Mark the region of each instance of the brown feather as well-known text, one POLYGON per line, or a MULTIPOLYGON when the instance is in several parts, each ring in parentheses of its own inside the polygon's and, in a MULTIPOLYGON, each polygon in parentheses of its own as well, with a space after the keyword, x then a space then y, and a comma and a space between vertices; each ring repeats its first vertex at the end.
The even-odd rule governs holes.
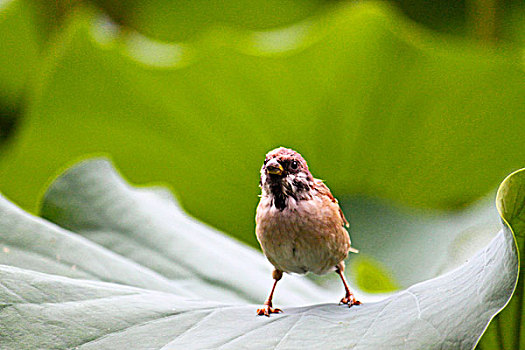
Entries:
MULTIPOLYGON (((324 183, 322 180, 318 179, 314 179, 315 185, 315 189, 320 193, 329 197, 333 203, 338 204, 338 200, 334 197, 329 189, 324 183)), ((349 223, 345 217, 343 212, 339 205, 339 213, 343 223, 342 225, 347 228, 351 227, 350 226, 349 223)))

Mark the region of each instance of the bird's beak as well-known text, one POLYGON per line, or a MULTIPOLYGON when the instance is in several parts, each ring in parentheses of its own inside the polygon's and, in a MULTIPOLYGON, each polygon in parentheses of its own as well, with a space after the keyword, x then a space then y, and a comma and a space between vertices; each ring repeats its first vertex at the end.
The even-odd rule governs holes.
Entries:
POLYGON ((284 170, 282 166, 277 160, 273 159, 266 164, 266 170, 269 174, 280 175, 282 174, 284 170))

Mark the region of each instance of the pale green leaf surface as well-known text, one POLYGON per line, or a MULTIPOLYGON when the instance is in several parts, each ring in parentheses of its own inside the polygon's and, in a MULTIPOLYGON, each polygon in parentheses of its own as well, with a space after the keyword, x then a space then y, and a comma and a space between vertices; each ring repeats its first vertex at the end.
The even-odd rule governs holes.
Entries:
POLYGON ((82 345, 88 348, 96 341, 100 343, 90 348, 122 349, 161 348, 160 344, 166 337, 166 328, 163 324, 163 319, 172 319, 168 341, 178 333, 182 333, 192 319, 198 321, 205 313, 198 310, 217 306, 216 304, 204 301, 194 302, 183 299, 179 296, 129 287, 115 284, 106 284, 93 281, 77 280, 1 265, 0 269, 1 283, 0 340, 0 347, 4 349, 69 349, 82 345), (103 337, 116 336, 111 343, 105 342, 103 337), (138 330, 139 337, 131 335, 138 330))
MULTIPOLYGON (((432 211, 410 208, 365 198, 341 198, 340 202, 345 213, 351 224, 350 231, 353 245, 361 251, 360 255, 351 255, 348 265, 351 274, 355 275, 360 271, 356 279, 361 279, 360 286, 364 284, 367 291, 374 291, 372 283, 367 282, 367 278, 377 278, 377 274, 366 268, 366 259, 372 258, 374 262, 384 269, 383 275, 388 276, 401 287, 405 288, 415 283, 435 277, 464 263, 473 255, 488 244, 497 232, 500 225, 500 217, 493 203, 493 194, 490 198, 486 198, 461 211, 432 211)), ((377 285, 377 290, 381 290, 381 286, 377 285)))
POLYGON ((194 296, 190 291, 173 283, 166 278, 150 270, 100 246, 78 235, 25 212, 0 195, 0 264, 9 265, 41 272, 83 279, 88 279, 119 283, 134 286, 170 292, 185 296, 194 296))
POLYGON ((75 280, 4 266, 0 267, 1 283, 0 295, 4 303, 0 319, 0 345, 5 348, 69 348, 74 347, 104 349, 172 349, 235 348, 246 347, 264 349, 278 347, 282 349, 328 347, 332 349, 354 348, 431 349, 471 349, 491 318, 506 302, 513 290, 516 276, 517 256, 511 232, 507 229, 496 236, 489 246, 460 268, 438 278, 421 283, 380 302, 364 304, 350 309, 333 304, 316 305, 302 308, 287 308, 286 313, 269 318, 254 316, 255 305, 232 306, 206 301, 189 301, 174 295, 97 282, 75 280))
POLYGON ((525 268, 524 264, 525 258, 525 169, 521 169, 508 176, 502 183, 498 191, 497 200, 497 207, 502 217, 512 230, 519 250, 520 265, 519 278, 513 297, 502 313, 498 314, 480 343, 480 349, 525 349, 525 268))
MULTIPOLYGON (((4 304, 0 312, 0 348, 73 348, 119 349, 238 348, 316 348, 320 347, 365 349, 386 347, 396 349, 473 349, 490 320, 508 301, 515 287, 518 273, 518 256, 511 230, 505 225, 489 244, 456 269, 438 277, 417 284, 377 302, 369 302, 350 308, 335 304, 318 304, 300 308, 286 307, 284 313, 267 318, 255 316, 256 305, 227 304, 210 301, 189 300, 173 294, 93 281, 88 281, 48 275, 7 266, 0 267, 0 298, 4 304)), ((69 170, 52 184, 43 201, 42 212, 48 217, 114 249, 133 256, 132 248, 139 250, 146 246, 174 260, 173 266, 188 264, 197 276, 208 275, 208 283, 224 284, 234 290, 249 289, 245 281, 252 281, 251 269, 256 276, 262 268, 262 255, 192 220, 183 213, 165 190, 134 189, 121 180, 106 160, 84 161, 69 170), (216 277, 200 266, 194 266, 204 260, 213 264, 216 277), (236 271, 234 280, 224 273, 235 267, 236 271), (241 260, 245 265, 232 266, 241 260), (240 287, 230 286, 236 280, 240 287), (134 240, 142 244, 128 243, 134 240)), ((497 198, 518 200, 522 193, 511 190, 497 198)), ((304 285, 301 294, 313 295, 317 287, 304 285)), ((293 295, 295 291, 282 288, 277 293, 293 295)), ((149 265, 138 253, 133 257, 149 265)))

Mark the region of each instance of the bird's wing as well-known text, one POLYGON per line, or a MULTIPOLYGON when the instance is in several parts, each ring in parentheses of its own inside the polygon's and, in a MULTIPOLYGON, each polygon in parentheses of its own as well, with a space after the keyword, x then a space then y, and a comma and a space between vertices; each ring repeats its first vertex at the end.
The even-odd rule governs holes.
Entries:
POLYGON ((329 197, 333 203, 334 203, 338 206, 340 217, 341 217, 343 226, 347 227, 348 228, 349 227, 349 223, 345 217, 343 212, 340 207, 338 203, 338 201, 332 194, 329 188, 324 184, 322 180, 318 179, 314 179, 315 185, 318 192, 329 197))

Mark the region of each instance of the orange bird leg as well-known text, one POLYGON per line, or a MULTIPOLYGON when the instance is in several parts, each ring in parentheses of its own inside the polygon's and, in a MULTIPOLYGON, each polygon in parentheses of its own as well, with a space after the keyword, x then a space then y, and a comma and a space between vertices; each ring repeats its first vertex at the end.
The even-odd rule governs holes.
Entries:
POLYGON ((277 269, 273 271, 272 275, 274 279, 275 280, 270 294, 266 302, 264 303, 265 307, 260 309, 257 309, 257 314, 260 315, 264 315, 268 317, 273 313, 278 313, 282 312, 282 310, 277 308, 273 308, 272 302, 273 296, 277 283, 282 277, 283 272, 277 269))
POLYGON ((340 303, 345 304, 347 304, 349 308, 353 305, 360 305, 361 303, 362 302, 358 301, 350 290, 346 281, 343 273, 344 269, 344 263, 342 262, 336 266, 336 272, 340 277, 344 286, 345 290, 345 295, 340 301, 340 303))

